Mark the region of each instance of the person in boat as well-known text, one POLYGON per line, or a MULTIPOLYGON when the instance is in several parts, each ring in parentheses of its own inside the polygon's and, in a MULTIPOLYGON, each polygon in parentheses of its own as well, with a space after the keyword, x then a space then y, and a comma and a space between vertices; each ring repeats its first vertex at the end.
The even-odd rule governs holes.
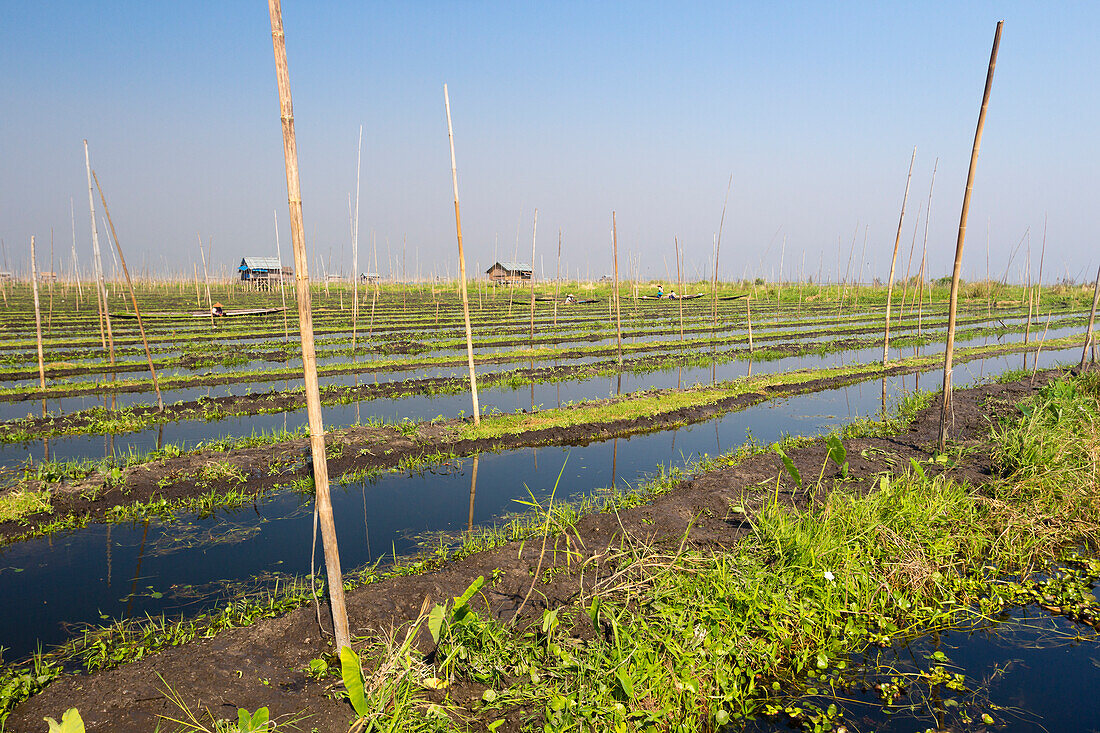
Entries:
POLYGON ((672 290, 668 296, 669 299, 679 299, 679 295, 674 291, 673 292, 672 290))
POLYGON ((225 314, 224 306, 220 303, 214 303, 211 309, 212 315, 217 316, 224 316, 225 314))
POLYGON ((663 285, 659 284, 658 283, 657 290, 657 296, 658 298, 662 298, 664 297, 663 290, 663 285))
POLYGON ((564 301, 565 304, 572 304, 576 303, 576 299, 573 294, 567 294, 567 295, 564 301))

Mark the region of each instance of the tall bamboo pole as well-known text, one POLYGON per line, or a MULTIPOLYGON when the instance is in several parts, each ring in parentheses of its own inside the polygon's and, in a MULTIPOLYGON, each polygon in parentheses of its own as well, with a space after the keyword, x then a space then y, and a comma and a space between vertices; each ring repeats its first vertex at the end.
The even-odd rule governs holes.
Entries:
POLYGON ((280 0, 268 0, 280 103, 291 232, 295 263, 296 292, 303 357, 304 375, 313 469, 316 492, 316 506, 320 521, 336 645, 338 650, 351 645, 338 548, 330 496, 321 405, 319 393, 307 259, 305 243, 295 131, 288 66, 280 0))
POLYGON ((457 178, 457 171, 453 137, 453 130, 447 85, 444 83, 444 92, 451 160, 451 166, 458 251, 460 284, 460 293, 462 301, 470 380, 474 422, 475 426, 480 425, 480 412, 475 372, 466 278, 466 270, 463 246, 457 178))
POLYGON ((79 268, 76 247, 75 214, 73 199, 70 198, 71 219, 72 227, 72 254, 74 278, 77 286, 77 311, 80 306, 80 301, 83 297, 83 292, 79 272, 79 268))
POLYGON ((112 239, 117 250, 131 299, 147 359, 152 381, 157 398, 158 406, 158 411, 163 412, 164 406, 154 365, 153 360, 141 317, 132 282, 109 210, 103 192, 94 170, 92 173, 96 186, 99 191, 101 199, 108 222, 112 239))
POLYGON ((35 238, 32 234, 30 247, 31 257, 33 303, 35 316, 37 354, 41 388, 44 392, 46 386, 44 368, 44 356, 38 284, 38 276, 35 247, 35 238))
POLYGON ((679 319, 680 341, 684 342, 683 305, 683 298, 684 294, 683 290, 681 266, 681 256, 680 249, 678 245, 678 238, 674 237, 674 253, 676 258, 677 272, 677 281, 678 285, 677 292, 677 297, 679 308, 679 319))
POLYGON ((201 258, 204 270, 204 278, 205 290, 208 303, 208 309, 210 316, 212 330, 215 325, 214 313, 210 289, 208 271, 203 247, 201 239, 201 235, 197 235, 201 258))
POLYGON ((915 159, 916 146, 914 146, 906 182, 893 251, 888 283, 885 319, 883 361, 884 366, 888 363, 889 334, 892 298, 897 257, 908 194, 910 186, 912 169, 915 159))
POLYGON ((715 244, 715 259, 712 283, 712 342, 714 341, 716 334, 718 311, 718 302, 717 287, 721 237, 724 227, 724 220, 728 201, 728 197, 732 182, 732 172, 728 181, 726 194, 724 200, 719 229, 715 244))
POLYGON ((359 280, 358 257, 358 239, 359 217, 361 158, 362 124, 360 127, 357 157, 356 196, 352 241, 353 273, 352 344, 352 357, 354 361, 356 344, 358 308, 358 284, 359 280))
POLYGON ((617 232, 616 215, 613 210, 613 252, 614 274, 614 291, 613 296, 615 312, 617 342, 618 364, 621 367, 623 363, 622 348, 621 316, 619 298, 618 260, 617 251, 617 232))
POLYGON ((1037 289, 1035 303, 1036 317, 1038 318, 1041 297, 1042 285, 1042 280, 1043 266, 1045 258, 1045 252, 1047 229, 1047 216, 1045 212, 1044 217, 1044 226, 1039 269, 1037 281, 1037 289))
POLYGON ((557 267, 555 279, 554 311, 553 316, 553 320, 554 328, 557 329, 557 316, 558 300, 560 292, 560 269, 562 233, 559 227, 559 233, 557 253, 557 267))
POLYGON ((941 452, 945 450, 948 436, 948 416, 951 408, 952 386, 951 381, 958 292, 970 199, 988 104, 991 91, 1003 21, 998 21, 989 62, 981 107, 976 127, 960 218, 949 300, 949 319, 944 361, 943 384, 938 446, 941 452))
POLYGON ((1094 295, 1086 332, 1080 365, 1081 369, 1084 369, 1086 365, 1089 351, 1094 339, 1094 324, 1098 303, 1100 303, 1100 268, 1098 268, 1097 276, 1094 286, 1094 295))
POLYGON ((90 163, 87 140, 83 140, 85 156, 88 189, 94 265, 97 282, 97 300, 99 311, 101 340, 103 344, 103 348, 109 351, 111 366, 115 363, 114 354, 113 336, 111 328, 100 248, 98 238, 98 232, 94 209, 94 203, 90 163))
POLYGON ((534 325, 535 305, 535 284, 534 271, 535 251, 537 228, 537 219, 538 209, 536 208, 534 212, 534 216, 532 236, 531 276, 530 295, 530 320, 529 343, 530 348, 533 348, 534 325))
POLYGON ((277 256, 279 268, 279 286, 284 319, 284 342, 289 342, 289 337, 288 314, 287 312, 285 294, 283 264, 281 258, 281 246, 278 227, 277 212, 273 212, 274 216, 274 224, 277 248, 277 256))

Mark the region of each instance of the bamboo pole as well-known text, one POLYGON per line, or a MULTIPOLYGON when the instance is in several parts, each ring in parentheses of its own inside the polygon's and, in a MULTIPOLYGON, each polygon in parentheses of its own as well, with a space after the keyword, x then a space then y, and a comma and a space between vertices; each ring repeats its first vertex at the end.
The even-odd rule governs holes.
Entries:
POLYGON ((889 339, 891 308, 897 257, 908 194, 910 186, 912 170, 915 159, 916 146, 914 146, 906 182, 893 251, 888 282, 885 318, 883 365, 887 365, 889 358, 889 339))
POLYGON ((683 298, 684 294, 683 289, 681 265, 681 255, 677 237, 674 237, 674 252, 676 260, 677 270, 677 280, 678 286, 677 293, 677 297, 679 308, 679 319, 680 341, 684 342, 683 303, 683 298))
POLYGON ((74 203, 72 198, 70 198, 70 206, 72 230, 72 249, 73 271, 77 289, 77 298, 76 303, 78 312, 80 307, 80 301, 83 297, 83 292, 79 272, 79 267, 76 249, 75 214, 74 203))
POLYGON ((911 267, 915 250, 915 243, 919 226, 919 221, 923 206, 923 202, 919 202, 918 208, 918 212, 915 218, 910 250, 907 260, 906 272, 903 281, 903 290, 902 299, 898 314, 899 321, 904 318, 905 308, 908 301, 908 289, 911 273, 911 267))
POLYGON ((44 366, 44 355, 42 333, 42 327, 39 298, 38 279, 35 246, 35 238, 32 234, 30 247, 31 257, 33 303, 35 316, 38 368, 40 379, 40 386, 43 392, 46 388, 44 366))
POLYGON ((1100 268, 1098 268, 1096 280, 1094 286, 1094 295, 1089 317, 1080 364, 1080 368, 1085 369, 1089 351, 1094 339, 1094 324, 1098 303, 1100 303, 1100 268))
POLYGON ((952 387, 951 383, 958 291, 971 193, 994 74, 998 49, 1004 20, 997 22, 988 68, 982 102, 976 127, 960 218, 949 300, 949 317, 947 337, 944 359, 943 386, 938 445, 940 452, 945 450, 948 437, 948 417, 951 407, 952 387))
POLYGON ((623 363, 622 346, 621 316, 619 298, 618 260, 617 253, 617 232, 616 215, 613 210, 613 252, 614 274, 614 291, 613 295, 615 314, 617 342, 618 362, 620 369, 623 363))
POLYGON ((110 321, 101 255, 98 238, 98 232, 94 209, 94 203, 90 163, 87 140, 85 138, 84 143, 89 202, 94 264, 97 283, 97 302, 99 309, 100 332, 103 348, 109 352, 111 366, 115 364, 113 338, 110 321))
POLYGON ((1045 212, 1044 217, 1044 226, 1040 260, 1039 271, 1036 285, 1037 289, 1035 303, 1036 316, 1038 319, 1040 305, 1042 286, 1042 279, 1043 267, 1045 259, 1045 253, 1047 229, 1047 216, 1045 212))
POLYGON ((538 209, 535 207, 532 236, 531 276, 530 295, 530 320, 529 343, 530 348, 533 348, 534 326, 535 304, 535 283, 534 272, 535 250, 537 230, 537 219, 538 209))
POLYGON ((359 218, 360 188, 361 158, 362 124, 360 127, 357 157, 356 196, 352 244, 353 270, 352 346, 352 357, 354 362, 356 344, 358 307, 358 284, 359 280, 358 257, 358 240, 359 218))
POLYGON ((447 85, 444 83, 444 93, 451 158, 451 166, 458 251, 460 284, 460 293, 462 301, 472 401, 474 425, 480 426, 480 412, 475 372, 466 278, 466 272, 461 225, 456 162, 453 139, 453 130, 447 85))
POLYGON ((717 288, 721 237, 724 227, 724 220, 727 208, 729 191, 732 185, 732 174, 731 172, 728 182, 721 215, 719 231, 715 243, 715 259, 712 283, 712 343, 716 336, 716 332, 718 312, 718 301, 717 288))
POLYGON ((198 243, 204 271, 204 282, 211 322, 211 328, 214 329, 215 323, 214 313, 210 289, 208 271, 200 234, 198 236, 198 243))
POLYGON ((280 0, 268 0, 280 103, 291 232, 295 263, 296 292, 303 359, 305 388, 316 496, 316 508, 320 521, 334 630, 337 650, 351 645, 337 541, 330 497, 323 424, 318 384, 307 258, 305 243, 293 110, 280 0))
POLYGON ((283 265, 281 258, 281 246, 278 228, 277 211, 273 211, 274 217, 274 224, 277 248, 277 256, 279 268, 279 287, 284 319, 284 342, 289 342, 289 336, 288 315, 286 306, 283 265))
POLYGON ((560 270, 562 233, 559 227, 559 233, 557 253, 557 267, 555 279, 554 311, 553 314, 553 323, 555 330, 557 327, 557 318, 558 300, 560 293, 560 270))
POLYGON ((101 187, 93 170, 92 174, 101 199, 110 229, 111 237, 114 242, 126 281, 134 311, 147 359, 152 381, 157 398, 158 411, 163 412, 164 406, 150 348, 147 339, 132 282, 109 210, 101 187))

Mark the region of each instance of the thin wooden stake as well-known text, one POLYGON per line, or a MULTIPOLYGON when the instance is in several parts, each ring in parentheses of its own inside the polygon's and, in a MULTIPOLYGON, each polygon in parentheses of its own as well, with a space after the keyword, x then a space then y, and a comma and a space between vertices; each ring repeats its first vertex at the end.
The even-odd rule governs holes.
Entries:
POLYGON ((951 382, 958 292, 962 263, 962 258, 970 200, 987 109, 990 96, 1003 21, 998 21, 989 62, 983 97, 975 133, 960 218, 949 300, 949 317, 947 337, 944 359, 943 384, 938 446, 941 453, 945 450, 948 437, 948 417, 951 408, 952 386, 951 382))
POLYGON ((35 247, 35 238, 32 234, 30 247, 31 253, 32 285, 36 330, 36 338, 38 365, 40 380, 40 386, 43 392, 46 388, 44 368, 44 355, 42 335, 42 326, 39 299, 38 280, 35 247))
POLYGON ((555 279, 554 311, 553 316, 553 323, 555 330, 557 326, 557 316, 558 300, 560 292, 560 271, 561 249, 562 233, 559 227, 559 233, 557 253, 557 267, 555 279))
POLYGON ((679 308, 679 319, 680 341, 684 341, 683 302, 683 298, 684 294, 683 290, 681 264, 681 256, 680 249, 678 245, 678 238, 674 237, 674 252, 676 260, 677 270, 677 280, 678 286, 677 293, 677 297, 679 308))
POLYGON ((215 326, 214 312, 210 290, 208 271, 200 233, 198 236, 198 243, 204 271, 204 276, 205 290, 207 298, 212 330, 215 326))
POLYGON ((912 170, 915 159, 916 146, 914 146, 906 182, 893 251, 889 276, 885 317, 883 364, 887 365, 889 358, 889 338, 891 307, 897 257, 910 183, 912 170))
POLYGON ((1100 268, 1098 268, 1097 276, 1094 286, 1094 295, 1087 327, 1080 365, 1081 370, 1086 367, 1089 350, 1094 340, 1094 325, 1097 308, 1100 301, 1100 268))
POLYGON ((360 126, 357 159, 357 171, 356 198, 353 231, 352 251, 353 261, 353 279, 352 340, 352 357, 354 362, 356 345, 358 306, 358 284, 359 280, 358 257, 358 240, 359 216, 361 157, 362 125, 360 126))
POLYGON ((278 227, 277 215, 277 211, 273 211, 274 217, 274 224, 277 248, 277 256, 279 267, 279 286, 284 319, 284 342, 289 342, 289 335, 288 316, 285 296, 283 264, 281 258, 281 246, 278 227))
POLYGON ((618 364, 621 367, 623 363, 622 348, 621 315, 620 311, 619 294, 618 262, 617 251, 617 232, 616 215, 613 210, 613 251, 614 273, 614 302, 617 340, 618 364))
POLYGON ((126 281, 146 355, 153 385, 157 397, 158 411, 163 412, 164 406, 150 348, 147 339, 131 279, 117 235, 105 198, 104 193, 93 170, 92 174, 103 205, 110 229, 111 237, 113 239, 126 281))
POLYGON ((534 216, 532 236, 531 276, 530 295, 530 319, 529 346, 533 349, 534 326, 535 304, 535 284, 534 271, 535 249, 537 230, 537 219, 538 209, 536 208, 534 212, 534 216))
POLYGON ((474 426, 480 426, 480 412, 475 372, 472 339, 472 332, 470 319, 466 279, 466 270, 463 246, 457 178, 457 171, 454 147, 452 123, 447 85, 444 83, 444 92, 451 160, 451 166, 458 251, 460 286, 460 293, 462 301, 473 411, 474 426))
POLYGON ((350 645, 350 637, 336 534, 329 488, 324 432, 318 383, 307 257, 305 242, 293 110, 280 0, 269 0, 273 47, 280 102, 292 242, 294 254, 299 323, 303 355, 304 377, 316 498, 316 508, 320 521, 336 645, 338 650, 350 645))
POLYGON ((97 302, 99 310, 101 341, 104 349, 109 351, 111 366, 115 363, 113 339, 110 320, 105 283, 98 237, 98 231, 94 211, 94 203, 92 181, 87 139, 84 144, 91 224, 94 265, 97 282, 97 302))

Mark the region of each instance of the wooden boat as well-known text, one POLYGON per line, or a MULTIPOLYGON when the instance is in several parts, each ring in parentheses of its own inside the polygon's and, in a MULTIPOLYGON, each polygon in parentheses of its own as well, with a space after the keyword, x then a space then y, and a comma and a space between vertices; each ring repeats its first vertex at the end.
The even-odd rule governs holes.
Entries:
MULTIPOLYGON (((193 312, 145 312, 141 314, 143 319, 176 319, 180 320, 207 319, 211 317, 210 311, 195 311, 193 312)), ((264 308, 226 310, 221 314, 213 316, 218 319, 230 317, 269 315, 282 312, 286 309, 280 307, 264 308)), ((124 312, 126 313, 111 313, 111 318, 124 319, 137 319, 134 313, 124 312)))

